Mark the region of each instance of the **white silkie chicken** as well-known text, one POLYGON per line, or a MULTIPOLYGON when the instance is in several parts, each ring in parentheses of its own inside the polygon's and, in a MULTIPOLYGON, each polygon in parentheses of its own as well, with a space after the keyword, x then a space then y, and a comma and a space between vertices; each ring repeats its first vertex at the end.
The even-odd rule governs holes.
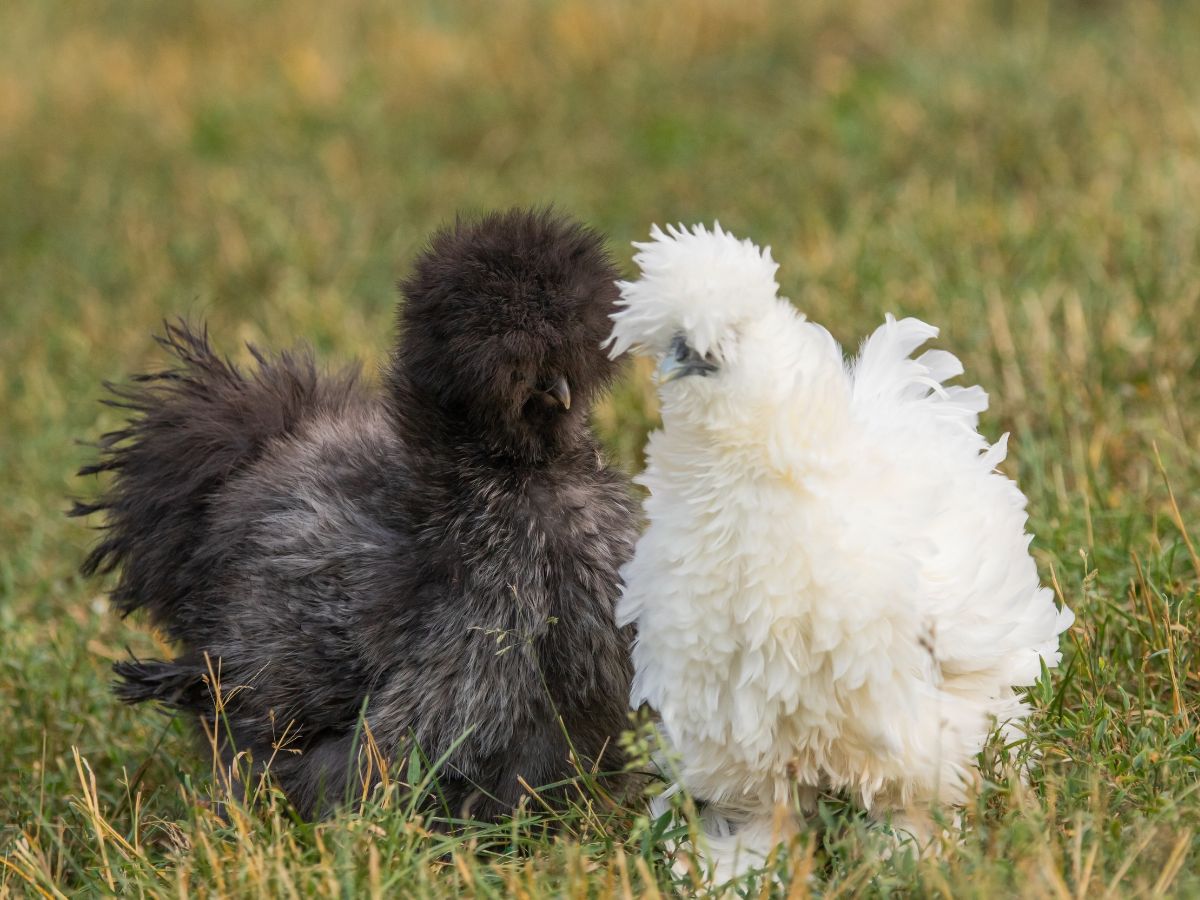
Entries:
POLYGON ((996 466, 1005 457, 1005 438, 990 446, 976 429, 988 396, 978 387, 946 386, 964 370, 954 355, 936 349, 910 357, 937 329, 915 319, 887 319, 849 363, 830 334, 778 297, 771 255, 717 227, 651 231, 652 241, 635 245, 642 278, 623 284, 610 350, 661 358, 659 374, 663 427, 649 438, 646 473, 648 527, 626 567, 619 620, 637 625, 633 706, 647 703, 658 712, 683 787, 707 805, 707 845, 719 878, 753 867, 799 824, 775 814, 796 793, 808 809, 821 791, 843 791, 879 820, 926 841, 931 835, 930 808, 963 803, 976 756, 996 726, 1016 735, 1029 708, 1014 691, 1059 662, 1058 637, 1074 620, 1041 585, 1029 550, 1024 495, 996 466))

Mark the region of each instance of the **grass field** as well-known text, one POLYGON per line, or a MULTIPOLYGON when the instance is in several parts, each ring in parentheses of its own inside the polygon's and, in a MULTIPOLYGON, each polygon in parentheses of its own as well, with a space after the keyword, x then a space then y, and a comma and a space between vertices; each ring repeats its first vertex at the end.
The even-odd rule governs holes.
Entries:
MULTIPOLYGON (((773 245, 785 294, 850 346, 889 311, 931 320, 993 399, 986 432, 1013 431, 1008 469, 1029 493, 1034 549, 1045 579, 1078 614, 1062 669, 1033 690, 1040 767, 1025 787, 990 761, 964 837, 933 860, 881 859, 860 821, 829 798, 823 824, 791 849, 792 895, 1200 896, 1200 651, 1200 420, 1200 13, 1194 3, 702 0, 687 7, 609 0, 438 3, 96 0, 0 3, 0 764, 0 895, 632 896, 691 889, 664 862, 664 841, 637 807, 581 801, 554 837, 536 821, 449 837, 430 834, 397 792, 323 825, 293 825, 284 804, 268 800, 220 819, 203 802, 214 791, 208 760, 181 726, 148 709, 120 708, 107 692, 108 665, 128 652, 163 652, 146 630, 108 613, 102 587, 75 574, 92 533, 62 515, 68 497, 96 490, 71 475, 89 454, 75 442, 116 423, 97 402, 100 380, 156 364, 151 334, 164 315, 206 316, 220 347, 237 356, 245 339, 280 346, 304 337, 328 360, 378 359, 388 345, 396 280, 426 233, 458 211, 551 200, 610 233, 622 264, 651 222, 712 220, 773 245)), ((596 418, 616 460, 634 470, 654 412, 644 372, 631 372, 596 418)))

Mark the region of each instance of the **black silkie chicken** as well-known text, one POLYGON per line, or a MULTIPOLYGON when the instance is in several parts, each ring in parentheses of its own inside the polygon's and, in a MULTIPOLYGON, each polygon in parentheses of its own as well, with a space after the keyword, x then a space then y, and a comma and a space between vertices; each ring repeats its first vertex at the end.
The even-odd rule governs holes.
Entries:
POLYGON ((106 531, 82 567, 86 574, 120 571, 111 599, 122 615, 142 609, 183 651, 171 661, 135 660, 117 663, 117 694, 128 702, 152 700, 212 721, 211 665, 227 698, 225 755, 248 749, 305 817, 325 815, 359 785, 362 711, 378 747, 393 758, 416 745, 430 761, 449 754, 438 779, 450 813, 490 820, 510 812, 528 785, 547 785, 570 777, 575 765, 613 768, 631 680, 627 635, 614 622, 619 566, 630 556, 636 527, 626 479, 604 464, 588 423, 588 408, 615 374, 601 347, 617 295, 615 267, 597 234, 552 212, 512 210, 439 231, 403 283, 398 343, 380 392, 362 385, 353 371, 320 376, 308 352, 257 357, 256 371, 246 375, 211 351, 206 335, 174 324, 160 341, 178 359, 173 367, 112 390, 132 415, 124 429, 102 437, 100 461, 80 473, 113 472, 111 486, 95 503, 77 504, 72 514, 106 513, 106 531))

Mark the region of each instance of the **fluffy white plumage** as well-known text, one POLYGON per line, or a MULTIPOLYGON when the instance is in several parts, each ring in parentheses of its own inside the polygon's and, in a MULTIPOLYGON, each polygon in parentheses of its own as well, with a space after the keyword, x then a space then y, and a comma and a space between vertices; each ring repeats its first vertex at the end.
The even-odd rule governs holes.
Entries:
POLYGON ((844 790, 873 815, 926 836, 930 805, 962 803, 975 758, 995 726, 1015 733, 1029 710, 1014 691, 1059 662, 1058 637, 1074 620, 1041 585, 1028 546, 1024 495, 996 467, 1005 456, 1006 436, 991 446, 976 430, 988 398, 980 388, 945 385, 964 370, 953 354, 938 350, 911 355, 938 330, 918 320, 886 318, 849 364, 831 335, 778 297, 771 255, 716 228, 652 230, 650 242, 637 244, 641 279, 622 285, 621 310, 613 316, 612 351, 662 357, 673 379, 661 386, 663 427, 650 438, 646 473, 648 528, 625 570, 619 620, 638 625, 632 704, 651 704, 676 755, 681 785, 710 805, 708 845, 721 878, 753 865, 780 839, 774 812, 798 788, 802 802, 812 803, 820 790, 844 790))

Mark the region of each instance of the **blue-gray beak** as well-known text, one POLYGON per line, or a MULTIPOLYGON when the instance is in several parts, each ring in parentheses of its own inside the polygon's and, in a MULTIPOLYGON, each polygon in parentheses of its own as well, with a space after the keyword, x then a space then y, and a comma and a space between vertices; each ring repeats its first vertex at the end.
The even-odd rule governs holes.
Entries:
POLYGON ((568 381, 564 376, 559 376, 545 392, 548 397, 560 406, 564 411, 570 409, 572 399, 568 381))
POLYGON ((700 355, 688 346, 684 335, 677 335, 673 340, 670 348, 661 361, 657 371, 657 380, 660 385, 668 383, 682 377, 693 375, 707 376, 718 369, 717 365, 700 355))

